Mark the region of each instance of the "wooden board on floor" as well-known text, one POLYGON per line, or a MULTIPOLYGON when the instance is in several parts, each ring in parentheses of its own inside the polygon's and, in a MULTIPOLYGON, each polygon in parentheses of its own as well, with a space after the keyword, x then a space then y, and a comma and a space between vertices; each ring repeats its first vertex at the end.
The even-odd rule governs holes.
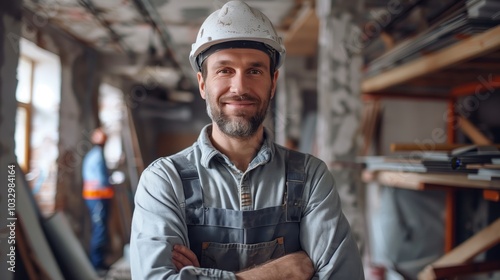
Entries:
POLYGON ((43 230, 41 223, 41 217, 37 207, 37 205, 31 193, 31 190, 21 170, 18 168, 16 172, 17 191, 16 196, 17 200, 16 205, 17 206, 16 213, 20 217, 19 222, 24 231, 26 244, 32 249, 33 254, 32 258, 36 260, 45 271, 49 278, 53 280, 63 280, 64 278, 43 230))
POLYGON ((456 266, 460 268, 462 264, 466 264, 471 261, 478 255, 486 251, 496 245, 500 243, 500 219, 498 219, 487 227, 480 231, 470 238, 425 268, 418 276, 418 280, 431 280, 438 279, 435 270, 442 270, 448 267, 456 266))
POLYGON ((44 227, 47 233, 47 238, 51 245, 55 255, 60 265, 65 277, 68 279, 80 280, 97 279, 98 276, 86 254, 86 253, 72 230, 68 221, 63 212, 56 212, 55 214, 43 222, 44 227))

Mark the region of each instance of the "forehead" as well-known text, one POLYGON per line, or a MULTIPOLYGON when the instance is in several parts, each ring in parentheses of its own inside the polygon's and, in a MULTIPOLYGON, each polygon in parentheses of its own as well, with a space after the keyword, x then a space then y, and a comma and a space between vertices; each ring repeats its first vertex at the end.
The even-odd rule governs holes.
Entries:
POLYGON ((207 66, 212 66, 217 64, 232 65, 240 64, 244 65, 249 64, 262 64, 262 66, 270 67, 270 58, 267 54, 262 51, 255 49, 250 49, 236 48, 234 49, 223 49, 216 52, 210 55, 205 62, 207 63, 207 66))

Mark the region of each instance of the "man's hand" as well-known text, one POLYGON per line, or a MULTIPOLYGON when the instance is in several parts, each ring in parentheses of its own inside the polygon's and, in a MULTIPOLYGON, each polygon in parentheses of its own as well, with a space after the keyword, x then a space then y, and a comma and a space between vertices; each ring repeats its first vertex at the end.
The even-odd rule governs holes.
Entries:
MULTIPOLYGON (((253 279, 266 280, 284 279, 289 280, 300 280, 311 279, 315 271, 312 263, 308 256, 305 252, 302 251, 296 252, 271 261, 257 267, 240 272, 236 274, 238 280, 249 280, 253 279)), ((179 272, 184 266, 191 266, 200 267, 199 261, 194 253, 188 248, 182 245, 175 245, 172 254, 173 259, 171 259, 179 272)))
POLYGON ((183 267, 187 266, 191 266, 200 267, 199 261, 198 260, 195 254, 190 249, 185 246, 176 244, 178 245, 174 245, 172 255, 172 260, 178 271, 180 271, 183 267))
POLYGON ((249 280, 253 279, 266 280, 282 279, 293 280, 300 280, 311 279, 315 271, 312 263, 308 256, 305 252, 301 251, 295 253, 289 254, 254 268, 240 272, 236 274, 238 280, 249 280))

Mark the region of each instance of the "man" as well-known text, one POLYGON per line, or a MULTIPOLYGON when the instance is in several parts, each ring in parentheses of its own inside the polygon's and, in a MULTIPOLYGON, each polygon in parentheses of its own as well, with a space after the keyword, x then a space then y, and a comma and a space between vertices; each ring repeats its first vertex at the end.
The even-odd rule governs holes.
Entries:
POLYGON ((239 1, 231 1, 208 17, 201 27, 190 55, 190 62, 197 74, 200 93, 207 103, 207 111, 213 122, 201 131, 198 141, 190 147, 173 156, 156 160, 142 173, 135 197, 135 207, 132 225, 130 259, 133 279, 311 279, 364 279, 360 256, 348 223, 341 211, 339 198, 331 174, 324 163, 314 157, 289 150, 272 142, 270 131, 264 128, 263 123, 270 101, 274 97, 279 68, 284 60, 285 50, 281 41, 268 18, 259 11, 239 1))
POLYGON ((109 182, 109 177, 104 156, 103 148, 106 141, 107 137, 103 129, 99 127, 94 130, 91 135, 91 141, 93 146, 85 156, 82 164, 83 188, 82 195, 89 210, 91 224, 90 257, 91 263, 99 274, 104 274, 107 269, 105 261, 105 250, 107 242, 107 224, 109 203, 114 194, 113 189, 109 182))

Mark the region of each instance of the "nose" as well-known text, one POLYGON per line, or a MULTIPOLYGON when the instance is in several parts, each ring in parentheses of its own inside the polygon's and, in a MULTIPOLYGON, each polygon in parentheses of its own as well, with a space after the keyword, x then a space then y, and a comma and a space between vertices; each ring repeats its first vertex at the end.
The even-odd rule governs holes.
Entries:
POLYGON ((242 72, 238 71, 233 76, 231 80, 231 83, 230 92, 233 93, 240 95, 244 94, 246 92, 247 88, 247 83, 245 75, 242 72))

